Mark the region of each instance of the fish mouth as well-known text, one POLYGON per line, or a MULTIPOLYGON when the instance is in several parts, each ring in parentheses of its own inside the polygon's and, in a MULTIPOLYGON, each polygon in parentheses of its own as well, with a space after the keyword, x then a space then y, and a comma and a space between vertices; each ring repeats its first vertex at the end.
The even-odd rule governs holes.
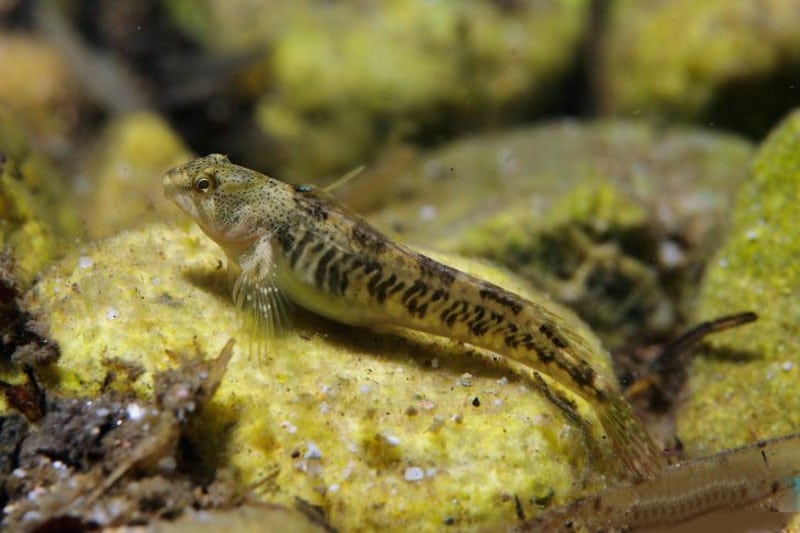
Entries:
POLYGON ((163 192, 164 196, 176 204, 184 212, 198 220, 199 218, 197 210, 190 195, 178 184, 181 182, 180 175, 173 170, 171 170, 164 175, 162 179, 163 192))

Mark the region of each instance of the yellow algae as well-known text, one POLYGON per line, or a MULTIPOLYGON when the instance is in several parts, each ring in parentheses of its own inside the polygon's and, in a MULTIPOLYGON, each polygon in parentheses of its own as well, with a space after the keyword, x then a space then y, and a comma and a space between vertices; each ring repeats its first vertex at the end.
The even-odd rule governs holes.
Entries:
POLYGON ((800 208, 800 112, 794 111, 778 126, 763 143, 752 165, 751 175, 738 193, 728 238, 711 263, 700 294, 697 315, 701 320, 740 310, 751 310, 758 313, 759 321, 745 328, 739 328, 711 338, 693 365, 689 385, 692 395, 677 419, 680 437, 693 453, 705 454, 760 439, 797 431, 800 426, 800 406, 797 393, 798 375, 800 371, 800 270, 796 259, 800 256, 800 242, 796 227, 800 208))
MULTIPOLYGON (((219 390, 193 429, 193 446, 204 468, 226 465, 236 467, 242 487, 268 479, 258 488, 264 500, 289 504, 299 498, 323 507, 335 527, 440 529, 444 524, 472 527, 515 523, 517 497, 527 516, 536 515, 539 504, 564 502, 594 486, 617 468, 607 450, 590 450, 587 436, 531 386, 471 349, 421 335, 405 338, 340 325, 297 310, 294 325, 283 337, 272 340, 269 360, 259 363, 246 357, 246 339, 239 343, 219 390)), ((152 391, 152 371, 177 364, 167 352, 191 350, 196 343, 206 353, 215 353, 239 330, 224 273, 222 252, 196 228, 153 225, 86 246, 53 268, 28 296, 28 308, 48 321, 63 353, 57 366, 58 388, 86 393, 99 390, 109 371, 108 359, 117 358, 143 366, 147 371, 130 385, 141 394, 152 391)), ((450 263, 525 294, 525 285, 490 265, 448 258, 450 263)), ((592 422, 591 433, 600 433, 589 408, 575 398, 592 422)), ((591 361, 608 373, 608 361, 591 361)))

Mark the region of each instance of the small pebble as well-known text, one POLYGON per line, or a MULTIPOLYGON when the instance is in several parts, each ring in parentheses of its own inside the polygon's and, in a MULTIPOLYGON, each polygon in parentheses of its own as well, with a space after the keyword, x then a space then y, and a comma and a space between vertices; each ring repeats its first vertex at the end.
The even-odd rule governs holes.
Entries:
POLYGON ((321 459, 322 453, 315 443, 311 442, 307 442, 307 450, 304 456, 305 459, 321 459))
POLYGON ((423 469, 419 467, 410 467, 405 470, 404 475, 404 479, 409 482, 414 482, 422 480, 425 476, 423 469))
POLYGON ((145 415, 145 411, 142 407, 135 403, 131 403, 126 406, 126 411, 129 419, 135 421, 140 419, 145 415))

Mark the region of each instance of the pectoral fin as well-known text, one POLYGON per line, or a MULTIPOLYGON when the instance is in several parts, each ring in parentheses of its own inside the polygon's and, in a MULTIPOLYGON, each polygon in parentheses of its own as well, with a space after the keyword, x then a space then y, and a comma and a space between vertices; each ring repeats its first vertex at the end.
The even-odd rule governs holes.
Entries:
POLYGON ((253 248, 239 257, 238 269, 231 271, 234 277, 233 288, 233 301, 241 316, 244 329, 251 337, 251 353, 254 347, 261 358, 265 354, 268 340, 284 333, 289 325, 291 303, 277 284, 276 266, 270 239, 265 236, 254 244, 253 248))

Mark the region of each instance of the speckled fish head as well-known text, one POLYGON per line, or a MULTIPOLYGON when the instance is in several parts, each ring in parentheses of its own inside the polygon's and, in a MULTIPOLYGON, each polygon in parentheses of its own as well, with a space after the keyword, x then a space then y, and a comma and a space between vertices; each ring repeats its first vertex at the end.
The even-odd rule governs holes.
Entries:
POLYGON ((164 194, 195 220, 206 233, 223 248, 237 248, 248 244, 258 237, 258 230, 263 227, 263 210, 259 208, 259 197, 264 196, 265 190, 273 188, 272 179, 260 173, 230 163, 226 155, 212 154, 186 163, 167 172, 163 178, 164 194))

